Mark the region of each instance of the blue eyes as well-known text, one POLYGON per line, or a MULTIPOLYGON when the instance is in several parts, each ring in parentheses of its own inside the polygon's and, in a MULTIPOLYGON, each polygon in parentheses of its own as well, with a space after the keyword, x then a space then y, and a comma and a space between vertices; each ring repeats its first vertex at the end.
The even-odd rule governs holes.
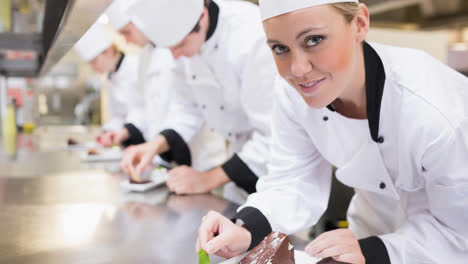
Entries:
MULTIPOLYGON (((320 44, 325 38, 324 36, 311 36, 305 40, 305 44, 306 48, 314 47, 320 44)), ((273 52, 277 55, 280 55, 289 51, 289 48, 286 46, 280 44, 276 44, 271 47, 271 48, 273 52)))
POLYGON ((312 47, 317 45, 325 38, 322 36, 313 36, 307 39, 306 40, 306 46, 308 47, 312 47))
POLYGON ((289 49, 286 47, 282 45, 274 45, 272 48, 273 52, 278 55, 282 54, 288 51, 289 49))

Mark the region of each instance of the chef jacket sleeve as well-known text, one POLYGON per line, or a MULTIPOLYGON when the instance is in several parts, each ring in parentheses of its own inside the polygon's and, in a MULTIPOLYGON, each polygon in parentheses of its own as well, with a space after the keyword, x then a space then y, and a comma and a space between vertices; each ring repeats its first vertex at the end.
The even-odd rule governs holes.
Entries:
MULTIPOLYGON (((272 230, 279 230, 288 234, 296 232, 317 222, 327 207, 331 185, 331 166, 321 155, 304 129, 296 120, 293 111, 293 106, 283 91, 276 95, 276 102, 274 106, 271 129, 272 133, 271 161, 269 165, 269 173, 258 180, 256 193, 249 195, 247 202, 241 207, 235 218, 243 221, 252 234, 252 247, 258 244, 272 230)), ((276 90, 282 91, 282 88, 276 90)))
POLYGON ((103 126, 103 131, 113 131, 121 129, 125 122, 126 114, 126 108, 123 102, 119 102, 118 98, 115 93, 122 92, 117 87, 111 86, 113 87, 105 86, 107 91, 109 96, 108 95, 109 101, 108 99, 107 109, 109 120, 103 126))
POLYGON ((131 145, 137 145, 145 142, 143 132, 146 127, 145 113, 144 112, 143 95, 137 91, 136 87, 137 83, 135 76, 122 75, 114 75, 111 81, 112 83, 110 101, 109 106, 111 115, 119 119, 115 123, 120 123, 119 126, 112 127, 112 130, 119 130, 123 127, 127 128, 129 134, 129 138, 121 144, 125 147, 131 145))
POLYGON ((147 126, 147 121, 146 123, 144 104, 139 103, 139 100, 132 100, 128 106, 129 111, 127 115, 126 122, 124 126, 127 130, 129 134, 129 138, 123 142, 123 146, 136 145, 141 144, 145 142, 144 134, 143 134, 147 126))
POLYGON ((421 173, 425 180, 425 195, 418 200, 411 199, 408 205, 408 216, 406 221, 396 232, 379 236, 385 244, 392 263, 410 264, 417 263, 466 263, 468 256, 468 136, 468 123, 465 119, 458 127, 447 129, 435 140, 429 145, 422 158, 421 173), (421 204, 425 204, 427 198, 428 208, 419 208, 421 204))
POLYGON ((244 56, 247 60, 241 64, 242 85, 240 94, 242 106, 249 120, 252 130, 250 137, 242 147, 240 151, 229 160, 222 166, 229 178, 240 187, 250 193, 256 192, 256 185, 258 178, 267 174, 267 164, 269 157, 269 146, 271 138, 270 125, 273 104, 274 86, 277 71, 270 51, 262 38, 257 42, 255 47, 249 55, 244 56))
POLYGON ((191 154, 188 145, 199 131, 200 131, 205 122, 204 116, 200 110, 192 91, 185 81, 185 75, 179 67, 183 66, 179 64, 172 81, 175 92, 175 97, 170 106, 167 118, 162 126, 164 129, 160 134, 164 136, 169 144, 170 150, 167 152, 162 154, 161 157, 167 161, 174 161, 180 164, 192 165, 189 163, 187 164, 187 160, 191 160, 191 154))

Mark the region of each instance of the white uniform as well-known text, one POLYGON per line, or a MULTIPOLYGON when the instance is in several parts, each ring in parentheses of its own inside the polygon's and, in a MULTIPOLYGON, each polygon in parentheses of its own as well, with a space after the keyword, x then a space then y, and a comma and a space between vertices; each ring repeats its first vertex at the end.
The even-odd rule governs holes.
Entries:
POLYGON ((269 151, 268 146, 270 134, 269 127, 269 121, 271 112, 273 89, 273 82, 276 70, 269 50, 266 45, 258 9, 250 3, 239 1, 215 1, 220 10, 216 29, 213 34, 202 47, 199 54, 191 58, 183 58, 178 61, 176 84, 177 92, 175 102, 172 106, 165 127, 175 129, 187 143, 191 141, 205 123, 228 140, 232 152, 238 152, 238 156, 258 177, 266 174, 266 164, 269 151))
MULTIPOLYGON (((166 121, 168 116, 167 114, 173 101, 175 94, 175 88, 173 84, 175 62, 169 49, 159 48, 155 48, 151 45, 147 45, 143 50, 140 56, 138 91, 144 99, 144 105, 145 131, 143 131, 145 139, 151 140, 164 129, 163 125, 166 121)), ((205 127, 202 131, 189 146, 192 153, 192 167, 200 171, 204 171, 220 165, 227 159, 224 141, 219 135, 210 131, 205 127)), ((159 158, 155 162, 162 162, 159 158)))
POLYGON ((149 140, 155 137, 160 130, 161 123, 163 123, 167 116, 167 112, 173 97, 173 89, 171 86, 173 73, 172 73, 175 63, 171 53, 168 49, 155 48, 149 44, 148 46, 144 47, 140 55, 140 62, 138 76, 138 91, 144 99, 144 107, 145 127, 142 131, 146 139, 149 140))
POLYGON ((137 56, 125 55, 117 71, 110 75, 110 84, 108 93, 110 98, 108 106, 109 117, 109 121, 103 126, 104 130, 119 130, 127 123, 132 123, 136 126, 143 126, 144 122, 143 112, 144 114, 143 101, 143 97, 136 92, 137 82, 138 79, 137 72, 139 61, 137 56))
POLYGON ((340 181, 356 190, 348 212, 350 228, 358 238, 378 236, 384 244, 392 263, 406 264, 439 263, 467 263, 468 257, 468 79, 423 53, 414 50, 371 44, 382 61, 386 77, 381 101, 369 97, 369 85, 367 100, 369 105, 379 105, 374 113, 368 112, 369 121, 350 119, 328 109, 315 109, 308 107, 297 91, 281 80, 276 98, 278 102, 274 110, 272 126, 272 159, 269 175, 260 179, 257 186, 258 193, 251 195, 239 214, 251 207, 257 208, 268 220, 272 228, 292 233, 316 223, 326 209, 331 185, 331 163, 338 168, 336 175, 340 181))

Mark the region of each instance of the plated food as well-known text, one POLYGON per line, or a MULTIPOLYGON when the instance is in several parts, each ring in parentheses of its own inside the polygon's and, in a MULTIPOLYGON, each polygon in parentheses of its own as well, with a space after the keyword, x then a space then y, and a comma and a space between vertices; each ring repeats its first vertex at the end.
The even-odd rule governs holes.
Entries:
POLYGON ((89 154, 87 155, 99 155, 99 151, 93 148, 89 148, 87 153, 89 154))
POLYGON ((79 142, 72 138, 68 138, 67 141, 67 145, 70 146, 78 145, 79 143, 79 142))
POLYGON ((160 167, 154 169, 146 169, 140 177, 134 177, 138 175, 133 175, 130 179, 122 181, 120 185, 123 190, 134 192, 144 192, 165 184, 167 177, 167 169, 160 167), (142 180, 138 181, 131 178, 138 178, 142 180))

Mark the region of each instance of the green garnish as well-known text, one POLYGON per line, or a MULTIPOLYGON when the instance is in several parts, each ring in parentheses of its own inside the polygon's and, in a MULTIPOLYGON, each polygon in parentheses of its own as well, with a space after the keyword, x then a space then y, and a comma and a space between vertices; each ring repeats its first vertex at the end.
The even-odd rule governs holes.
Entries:
POLYGON ((199 264, 210 264, 210 260, 208 255, 205 250, 201 249, 198 253, 199 260, 199 264))

